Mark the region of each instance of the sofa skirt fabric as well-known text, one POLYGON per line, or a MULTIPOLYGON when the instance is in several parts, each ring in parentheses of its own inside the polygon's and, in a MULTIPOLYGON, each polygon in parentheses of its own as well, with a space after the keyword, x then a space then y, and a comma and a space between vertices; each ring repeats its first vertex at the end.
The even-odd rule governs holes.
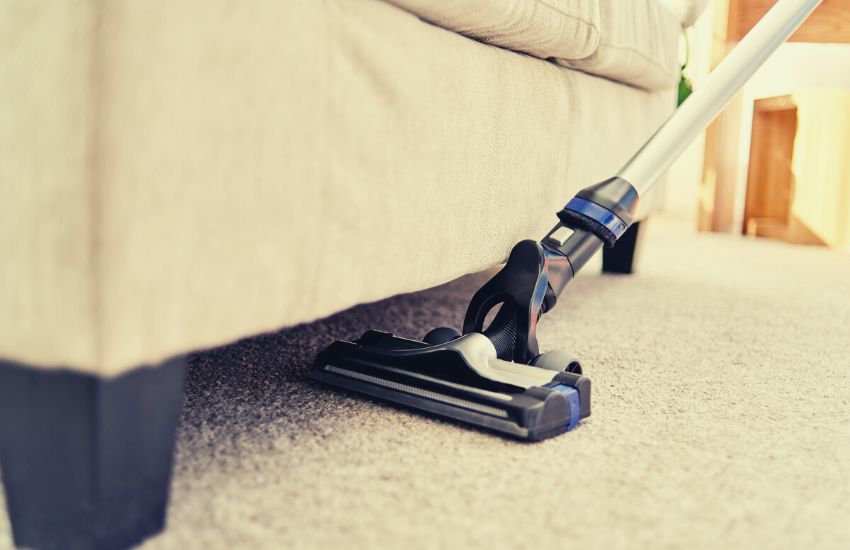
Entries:
POLYGON ((674 90, 650 92, 479 42, 430 24, 393 5, 375 0, 256 2, 210 1, 200 10, 196 2, 82 2, 79 10, 51 2, 32 3, 21 0, 3 10, 0 101, 16 108, 0 121, 0 228, 0 357, 30 364, 64 366, 110 376, 137 365, 328 315, 352 305, 427 287, 500 263, 516 240, 541 237, 556 220, 554 214, 577 189, 610 176, 674 110, 674 90))

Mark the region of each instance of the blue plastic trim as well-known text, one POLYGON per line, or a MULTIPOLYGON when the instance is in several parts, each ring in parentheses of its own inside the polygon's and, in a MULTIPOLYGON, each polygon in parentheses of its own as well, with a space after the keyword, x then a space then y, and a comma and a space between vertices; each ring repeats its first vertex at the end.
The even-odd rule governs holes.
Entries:
POLYGON ((574 197, 565 205, 564 209, 581 214, 592 219, 608 228, 614 234, 617 239, 626 231, 627 227, 626 223, 606 208, 602 207, 591 201, 578 197, 574 197))
POLYGON ((569 412, 569 419, 567 427, 567 431, 570 431, 578 425, 580 418, 580 402, 578 389, 564 384, 555 384, 547 387, 552 390, 556 391, 564 396, 567 401, 569 412))

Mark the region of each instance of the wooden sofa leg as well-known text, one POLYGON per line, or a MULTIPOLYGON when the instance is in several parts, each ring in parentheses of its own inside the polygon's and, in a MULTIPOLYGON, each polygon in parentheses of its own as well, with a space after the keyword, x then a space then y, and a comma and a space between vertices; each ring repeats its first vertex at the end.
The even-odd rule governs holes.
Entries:
POLYGON ((106 550, 126 548, 163 529, 168 496, 176 431, 182 403, 185 358, 178 358, 154 367, 142 367, 111 379, 64 370, 45 370, 0 360, 0 467, 15 546, 36 549, 57 549, 106 550))
POLYGON ((645 221, 633 223, 620 238, 612 248, 603 248, 603 272, 608 273, 631 274, 636 270, 641 246, 642 236, 645 231, 645 221))

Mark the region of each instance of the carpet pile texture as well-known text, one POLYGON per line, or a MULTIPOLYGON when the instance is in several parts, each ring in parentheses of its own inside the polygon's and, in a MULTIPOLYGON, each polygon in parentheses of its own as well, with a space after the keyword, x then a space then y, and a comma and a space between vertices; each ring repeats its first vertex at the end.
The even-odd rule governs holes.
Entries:
MULTIPOLYGON (((438 288, 357 307, 324 320, 193 355, 188 375, 167 531, 143 545, 144 550, 251 548, 727 548, 848 548, 850 540, 850 255, 825 249, 715 235, 698 235, 679 224, 659 219, 649 226, 640 272, 631 276, 600 275, 590 268, 573 282, 556 309, 540 321, 541 348, 565 347, 583 360, 593 380, 593 416, 571 433, 536 445, 516 442, 326 388, 303 378, 317 349, 338 337, 355 337, 368 328, 379 328, 417 338, 437 324, 460 325, 466 300, 488 274, 473 275, 438 288)), ((0 547, 11 543, 5 513, 0 518, 0 547)))

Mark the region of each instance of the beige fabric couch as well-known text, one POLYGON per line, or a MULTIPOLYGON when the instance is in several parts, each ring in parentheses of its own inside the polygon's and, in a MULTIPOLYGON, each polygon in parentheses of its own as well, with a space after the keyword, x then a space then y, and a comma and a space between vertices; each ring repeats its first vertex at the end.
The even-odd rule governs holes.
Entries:
POLYGON ((422 1, 210 2, 116 2, 6 2, 0 22, 3 115, 0 119, 0 183, 2 190, 0 248, 0 357, 42 366, 63 366, 108 375, 177 354, 326 315, 354 304, 433 285, 501 261, 516 239, 540 236, 554 219, 551 215, 578 188, 610 175, 671 112, 676 74, 676 42, 682 22, 655 0, 628 2, 609 0, 422 1))
MULTIPOLYGON (((518 239, 541 238, 556 220, 554 213, 580 188, 609 177, 674 110, 678 33, 700 8, 694 0, 208 0, 13 0, 0 3, 0 426, 0 469, 16 545, 28 547, 122 549, 163 528, 174 440, 182 396, 182 354, 334 313, 355 304, 435 285, 500 262, 518 239)), ((642 216, 658 206, 658 195, 642 199, 642 216)))

